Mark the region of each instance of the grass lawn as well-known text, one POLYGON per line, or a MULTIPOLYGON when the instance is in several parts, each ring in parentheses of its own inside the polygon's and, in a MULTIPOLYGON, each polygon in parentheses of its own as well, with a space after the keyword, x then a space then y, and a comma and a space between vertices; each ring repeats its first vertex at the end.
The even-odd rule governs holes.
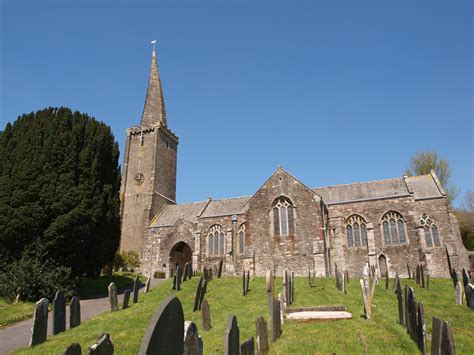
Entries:
MULTIPOLYGON (((0 298, 0 328, 25 319, 32 318, 35 304, 34 302, 20 302, 15 304, 7 301, 3 298, 0 298)), ((80 284, 79 293, 80 299, 87 299, 99 295, 107 295, 107 288, 111 281, 108 277, 104 276, 92 279, 83 279, 81 286, 80 284)), ((136 274, 131 273, 127 273, 117 273, 113 275, 112 280, 119 289, 132 284, 136 274)), ((143 281, 145 278, 141 276, 143 281)))
MULTIPOLYGON (((193 298, 198 278, 185 282, 180 292, 171 291, 171 280, 167 280, 147 294, 140 294, 139 302, 128 309, 112 313, 108 312, 91 319, 79 327, 49 338, 47 342, 32 349, 21 349, 16 353, 41 354, 60 354, 71 342, 80 342, 84 353, 104 331, 110 332, 116 352, 122 354, 136 354, 150 319, 163 300, 171 293, 176 293, 182 302, 186 320, 195 321, 203 338, 205 354, 222 353, 225 328, 229 315, 236 314, 240 330, 240 342, 255 335, 255 318, 259 315, 263 315, 268 323, 267 302, 264 277, 256 277, 250 284, 251 291, 244 297, 241 293, 241 278, 226 277, 209 282, 207 296, 210 305, 212 330, 206 332, 202 331, 200 311, 192 313, 193 298)), ((352 280, 348 285, 348 295, 343 295, 337 290, 333 279, 324 279, 325 289, 322 289, 321 279, 316 280, 316 287, 309 288, 305 278, 297 278, 295 288, 295 303, 291 306, 332 305, 345 304, 353 316, 352 320, 312 323, 294 323, 286 322, 283 326, 282 338, 271 344, 270 353, 275 354, 346 353, 419 353, 415 344, 406 333, 403 327, 397 324, 398 315, 396 297, 381 284, 377 286, 374 302, 377 307, 373 309, 373 321, 366 321, 363 317, 363 303, 358 280, 352 280)), ((414 287, 416 299, 424 301, 429 354, 430 350, 431 316, 435 316, 451 322, 458 354, 471 354, 474 347, 474 338, 471 333, 474 322, 474 313, 465 306, 455 306, 453 288, 450 280, 431 280, 429 292, 420 288, 410 280, 402 280, 403 285, 407 283, 414 287)), ((277 290, 281 290, 281 277, 276 282, 277 290)))
POLYGON ((32 317, 34 308, 34 303, 26 302, 12 303, 7 301, 3 298, 0 298, 0 328, 13 323, 32 317))

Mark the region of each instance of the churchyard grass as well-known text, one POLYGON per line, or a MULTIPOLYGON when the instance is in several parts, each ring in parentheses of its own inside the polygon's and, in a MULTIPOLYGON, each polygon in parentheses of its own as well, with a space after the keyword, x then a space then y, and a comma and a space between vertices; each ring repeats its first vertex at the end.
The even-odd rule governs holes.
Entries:
POLYGON ((0 298, 0 328, 10 324, 32 317, 34 308, 34 303, 27 302, 23 302, 13 303, 7 301, 3 298, 0 298))
MULTIPOLYGON (((147 294, 140 294, 138 303, 127 309, 116 312, 106 312, 84 323, 78 327, 48 338, 47 342, 32 349, 20 349, 17 353, 24 354, 62 353, 70 343, 79 342, 84 351, 104 332, 109 332, 117 353, 124 354, 136 354, 150 319, 163 300, 171 293, 176 294, 182 302, 186 320, 193 320, 197 325, 204 344, 204 354, 222 353, 225 329, 229 315, 236 314, 239 327, 241 343, 255 334, 255 318, 262 314, 269 324, 267 300, 264 277, 257 277, 251 281, 249 294, 242 296, 241 279, 226 277, 209 282, 206 298, 210 306, 212 330, 203 332, 200 311, 192 312, 193 298, 199 278, 196 277, 182 284, 182 290, 178 292, 170 290, 172 280, 167 280, 147 294)), ((311 323, 296 323, 284 322, 282 337, 274 343, 270 343, 270 354, 347 353, 420 353, 416 345, 406 333, 405 328, 397 323, 398 317, 396 296, 380 282, 375 292, 372 320, 367 322, 363 316, 363 302, 358 279, 350 279, 347 296, 336 289, 334 279, 324 279, 325 290, 322 289, 321 279, 316 279, 313 288, 308 287, 307 278, 296 278, 294 303, 291 307, 300 307, 318 305, 346 305, 348 310, 353 316, 352 320, 311 323)), ((414 288, 417 300, 423 301, 425 308, 428 354, 430 350, 431 317, 435 316, 450 322, 453 330, 457 353, 462 354, 470 354, 474 348, 474 339, 472 335, 472 324, 474 324, 474 313, 465 306, 457 306, 454 301, 454 293, 451 280, 431 279, 429 292, 421 288, 410 280, 402 279, 402 286, 408 284, 414 288)), ((274 282, 278 293, 282 290, 281 277, 274 282)))

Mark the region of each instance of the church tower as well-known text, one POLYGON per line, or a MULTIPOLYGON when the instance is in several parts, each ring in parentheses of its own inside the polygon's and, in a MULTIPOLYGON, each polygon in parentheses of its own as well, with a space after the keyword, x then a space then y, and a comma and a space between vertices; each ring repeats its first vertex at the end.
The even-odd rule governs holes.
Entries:
POLYGON ((142 242, 147 232, 147 228, 151 220, 165 204, 175 204, 176 194, 177 147, 179 142, 178 137, 168 128, 162 87, 157 64, 155 47, 153 48, 151 65, 146 98, 140 125, 127 129, 124 159, 122 170, 121 199, 121 232, 120 251, 134 250, 140 253, 142 242))

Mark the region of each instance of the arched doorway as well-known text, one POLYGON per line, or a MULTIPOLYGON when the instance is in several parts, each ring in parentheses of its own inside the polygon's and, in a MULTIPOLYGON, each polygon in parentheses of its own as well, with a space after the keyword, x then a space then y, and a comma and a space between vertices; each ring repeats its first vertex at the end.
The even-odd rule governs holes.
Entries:
POLYGON ((380 277, 385 277, 388 272, 388 268, 387 261, 385 255, 381 254, 378 259, 379 263, 379 267, 380 277))
POLYGON ((192 261, 192 251, 190 247, 187 243, 180 241, 174 245, 170 251, 169 262, 170 274, 169 272, 170 277, 174 276, 176 270, 176 266, 179 264, 181 270, 183 270, 186 263, 192 261))

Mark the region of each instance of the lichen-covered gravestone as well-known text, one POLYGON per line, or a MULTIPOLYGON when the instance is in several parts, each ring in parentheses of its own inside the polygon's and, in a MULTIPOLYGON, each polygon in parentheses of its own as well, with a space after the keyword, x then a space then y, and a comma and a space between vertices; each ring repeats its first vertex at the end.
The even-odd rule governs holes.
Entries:
POLYGON ((255 351, 254 337, 252 337, 242 343, 240 347, 240 355, 254 355, 255 351))
POLYGON ((116 285, 112 282, 108 287, 109 299, 109 301, 111 309, 112 312, 118 310, 118 302, 117 289, 116 285))
POLYGON ((260 316, 256 318, 256 336, 257 350, 259 354, 267 354, 269 349, 268 334, 267 328, 267 324, 265 320, 262 316, 260 316))
POLYGON ((57 334, 66 330, 66 299, 62 291, 57 291, 54 298, 53 303, 53 335, 57 334))
POLYGON ((138 275, 137 275, 134 281, 133 286, 133 303, 137 303, 138 302, 139 288, 139 279, 138 275))
POLYGON ((237 319, 235 315, 231 315, 228 319, 227 329, 226 329, 224 341, 224 355, 239 355, 240 351, 240 333, 239 328, 237 324, 237 319))
POLYGON ((82 355, 82 351, 81 347, 79 343, 72 343, 66 348, 63 354, 64 355, 82 355))
POLYGON ((184 340, 184 316, 181 303, 177 297, 170 295, 159 307, 153 316, 149 323, 140 347, 139 354, 144 355, 160 354, 167 355, 182 355, 184 351, 184 342, 176 339, 184 340))
POLYGON ((70 328, 78 327, 81 323, 81 317, 80 302, 78 297, 77 296, 73 296, 71 300, 69 308, 70 310, 70 328))
POLYGON ((108 333, 103 333, 100 338, 89 348, 88 355, 113 355, 114 351, 114 347, 110 339, 110 334, 108 333))
POLYGON ((47 298, 43 298, 37 302, 35 306, 32 331, 30 342, 29 345, 32 346, 45 342, 47 338, 48 313, 48 308, 49 302, 47 298))
POLYGON ((184 351, 184 355, 203 355, 203 346, 201 337, 199 336, 197 327, 195 323, 191 321, 186 321, 184 324, 184 345, 183 343, 184 351))
POLYGON ((206 299, 204 299, 202 303, 201 309, 202 311, 202 324, 203 330, 208 331, 212 328, 211 324, 210 307, 206 299))
POLYGON ((122 309, 124 309, 128 308, 130 297, 131 291, 129 290, 125 290, 123 298, 122 309))

